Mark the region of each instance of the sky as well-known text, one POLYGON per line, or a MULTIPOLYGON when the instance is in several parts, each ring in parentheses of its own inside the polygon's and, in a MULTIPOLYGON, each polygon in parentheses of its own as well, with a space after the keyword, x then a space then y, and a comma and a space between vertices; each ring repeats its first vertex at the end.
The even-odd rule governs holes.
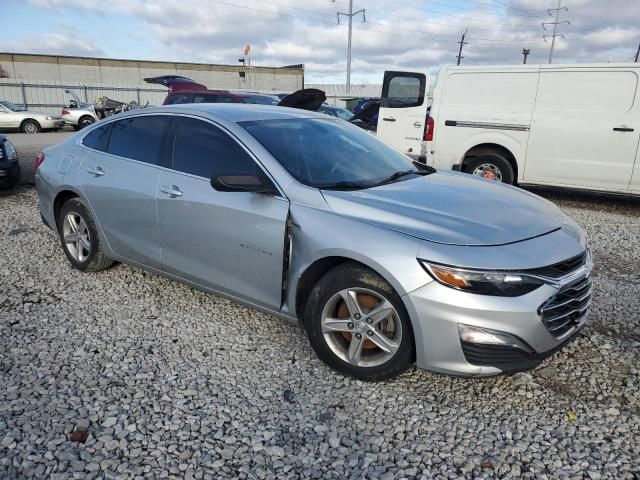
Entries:
MULTIPOLYGON (((309 83, 346 83, 347 18, 342 16, 337 24, 337 13, 349 11, 348 0, 124 0, 0 0, 0 14, 3 24, 0 34, 0 52, 57 54, 147 60, 236 64, 244 46, 250 43, 252 57, 259 66, 280 66, 305 63, 305 80, 309 83)), ((366 23, 361 14, 353 18, 352 83, 381 83, 383 70, 397 68, 435 71, 442 65, 455 63, 461 34, 466 31, 462 65, 522 63, 522 48, 530 49, 528 63, 548 63, 550 42, 553 26, 541 23, 555 21, 546 8, 556 8, 559 0, 354 0, 354 11, 365 9, 366 23)), ((640 41, 640 0, 561 0, 568 10, 559 11, 559 23, 553 63, 632 62, 640 41)))

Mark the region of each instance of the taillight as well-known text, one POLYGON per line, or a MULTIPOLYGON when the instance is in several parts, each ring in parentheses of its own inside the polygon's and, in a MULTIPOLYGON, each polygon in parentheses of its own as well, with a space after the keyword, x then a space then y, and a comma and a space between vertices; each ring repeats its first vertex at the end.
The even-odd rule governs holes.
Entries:
POLYGON ((425 130, 424 139, 426 141, 433 141, 434 131, 435 127, 435 123, 433 117, 429 116, 427 120, 427 126, 425 130))
POLYGON ((61 114, 64 115, 69 115, 69 111, 67 109, 63 108, 61 111, 61 114))
POLYGON ((44 162, 45 158, 45 154, 42 152, 40 152, 38 156, 36 158, 34 165, 34 170, 37 170, 42 163, 44 162))

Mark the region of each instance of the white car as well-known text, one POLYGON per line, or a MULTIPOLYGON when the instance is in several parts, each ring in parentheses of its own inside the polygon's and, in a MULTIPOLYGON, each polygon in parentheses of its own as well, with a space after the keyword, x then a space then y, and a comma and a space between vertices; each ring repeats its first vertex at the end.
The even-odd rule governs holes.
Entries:
POLYGON ((64 122, 60 116, 37 112, 27 110, 8 101, 0 101, 0 130, 17 130, 26 133, 37 133, 41 131, 52 130, 57 130, 63 126, 64 122))

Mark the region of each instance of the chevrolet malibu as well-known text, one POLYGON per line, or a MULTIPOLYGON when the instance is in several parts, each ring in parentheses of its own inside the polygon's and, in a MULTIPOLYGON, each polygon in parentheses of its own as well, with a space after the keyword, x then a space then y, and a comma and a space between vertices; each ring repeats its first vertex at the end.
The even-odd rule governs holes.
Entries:
POLYGON ((80 271, 95 272, 121 261, 281 317, 300 320, 317 355, 332 368, 366 381, 394 377, 412 365, 447 374, 483 376, 532 368, 572 339, 585 323, 591 303, 591 256, 583 231, 549 201, 514 187, 455 172, 436 170, 415 162, 357 127, 322 114, 279 107, 248 105, 196 104, 168 106, 123 114, 93 125, 40 154, 36 162, 36 180, 43 222, 58 233, 67 260, 80 271))

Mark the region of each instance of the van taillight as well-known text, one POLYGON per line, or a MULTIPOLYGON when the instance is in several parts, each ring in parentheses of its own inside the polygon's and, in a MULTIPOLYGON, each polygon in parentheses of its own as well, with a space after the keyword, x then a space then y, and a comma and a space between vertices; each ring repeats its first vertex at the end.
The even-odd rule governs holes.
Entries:
POLYGON ((36 159, 34 163, 34 170, 37 170, 42 163, 44 162, 45 158, 45 154, 42 152, 40 152, 36 159))
POLYGON ((424 140, 427 141, 433 141, 434 130, 435 128, 435 123, 433 117, 429 116, 427 120, 427 128, 425 129, 424 140))

